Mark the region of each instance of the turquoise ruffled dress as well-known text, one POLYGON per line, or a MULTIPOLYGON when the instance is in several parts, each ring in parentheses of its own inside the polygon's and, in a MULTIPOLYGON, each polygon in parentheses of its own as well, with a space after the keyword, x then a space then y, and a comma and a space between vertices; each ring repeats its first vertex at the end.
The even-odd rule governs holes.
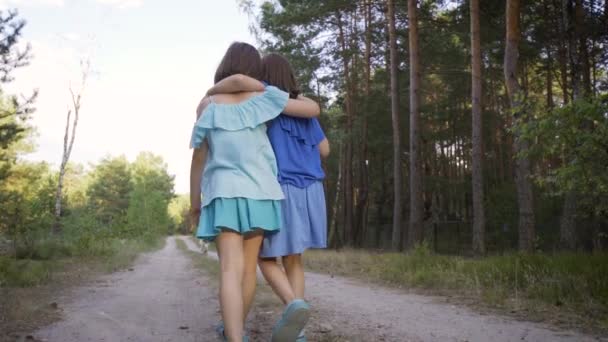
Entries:
POLYGON ((212 102, 208 105, 194 126, 191 141, 191 148, 198 148, 206 138, 209 146, 209 154, 202 177, 201 190, 203 197, 201 215, 197 232, 198 237, 205 240, 213 240, 222 230, 226 229, 245 234, 255 229, 262 229, 266 231, 275 231, 281 228, 281 200, 285 197, 277 180, 278 175, 277 162, 266 132, 266 123, 279 115, 287 103, 289 94, 269 85, 262 94, 254 96, 238 104, 223 104, 212 102))

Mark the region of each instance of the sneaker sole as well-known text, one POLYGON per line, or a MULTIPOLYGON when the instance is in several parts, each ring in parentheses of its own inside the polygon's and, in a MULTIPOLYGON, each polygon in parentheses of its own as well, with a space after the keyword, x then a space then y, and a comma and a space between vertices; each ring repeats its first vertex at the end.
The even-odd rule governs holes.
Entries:
POLYGON ((278 331, 273 334, 272 338, 272 342, 290 342, 296 340, 300 332, 304 327, 308 321, 310 317, 310 310, 307 308, 299 308, 289 315, 290 319, 286 321, 284 325, 278 331))

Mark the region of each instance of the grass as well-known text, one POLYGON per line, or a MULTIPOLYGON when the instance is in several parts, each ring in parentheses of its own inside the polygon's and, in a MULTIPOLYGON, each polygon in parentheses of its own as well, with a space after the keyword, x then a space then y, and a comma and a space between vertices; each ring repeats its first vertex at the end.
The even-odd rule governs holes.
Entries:
POLYGON ((160 237, 142 240, 125 240, 117 239, 93 240, 86 247, 72 242, 50 240, 39 243, 35 253, 31 255, 34 259, 15 259, 14 257, 0 256, 0 333, 0 342, 5 338, 12 341, 20 338, 18 332, 31 331, 42 325, 50 324, 61 316, 61 309, 52 299, 64 293, 68 289, 90 279, 101 273, 107 273, 128 267, 140 253, 160 248, 164 242, 160 237))
MULTIPOLYGON (((212 251, 217 253, 216 243, 214 242, 209 242, 207 243, 208 251, 212 251)), ((201 241, 195 236, 191 236, 193 235, 189 236, 190 240, 198 244, 201 241)))
POLYGON ((88 264, 98 271, 111 272, 125 267, 131 263, 137 255, 143 252, 155 249, 160 247, 165 239, 158 239, 135 240, 115 239, 95 240, 84 247, 74 243, 55 240, 42 241, 29 259, 18 259, 8 256, 0 256, 0 287, 25 287, 42 285, 53 280, 54 275, 63 273, 62 271, 72 265, 74 260, 88 264))
POLYGON ((432 254, 426 247, 420 247, 410 253, 374 253, 360 250, 324 251, 307 251, 304 259, 307 269, 318 272, 347 276, 396 287, 417 289, 432 294, 459 296, 464 301, 490 308, 506 310, 512 312, 523 311, 528 319, 533 318, 554 320, 558 323, 572 323, 590 325, 601 330, 608 330, 608 254, 589 255, 585 254, 536 254, 532 255, 514 254, 476 259, 432 254))
POLYGON ((177 248, 189 256, 195 268, 202 271, 215 279, 219 279, 220 270, 218 261, 212 259, 208 257, 203 257, 201 253, 190 250, 182 239, 179 238, 175 240, 177 248))

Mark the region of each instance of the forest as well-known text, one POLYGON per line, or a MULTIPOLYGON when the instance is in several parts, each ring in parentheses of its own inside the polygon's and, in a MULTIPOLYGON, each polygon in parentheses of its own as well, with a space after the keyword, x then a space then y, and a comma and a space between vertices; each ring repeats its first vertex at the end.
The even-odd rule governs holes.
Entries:
MULTIPOLYGON (((91 166, 68 162, 74 140, 80 107, 80 94, 73 93, 73 106, 67 113, 62 163, 59 169, 46 162, 30 161, 22 157, 35 149, 36 128, 31 122, 34 115, 37 91, 32 90, 33 94, 24 97, 0 92, 0 286, 29 286, 44 283, 52 276, 53 260, 69 257, 79 258, 93 256, 111 257, 133 247, 132 253, 154 246, 174 228, 179 216, 178 209, 167 210, 174 197, 174 176, 168 174, 167 166, 161 157, 149 152, 141 152, 132 163, 124 156, 107 156, 91 166)), ((14 69, 27 66, 32 57, 30 45, 21 43, 22 30, 26 23, 15 10, 0 11, 0 77, 3 85, 12 82, 14 69)))
POLYGON ((334 153, 327 163, 326 186, 330 243, 334 248, 346 246, 376 249, 407 250, 423 242, 438 253, 477 255, 500 253, 507 251, 602 251, 608 241, 608 92, 608 2, 575 0, 506 1, 447 1, 339 1, 282 1, 240 1, 241 8, 250 15, 250 26, 265 51, 280 52, 290 59, 303 90, 323 103, 322 121, 334 153))

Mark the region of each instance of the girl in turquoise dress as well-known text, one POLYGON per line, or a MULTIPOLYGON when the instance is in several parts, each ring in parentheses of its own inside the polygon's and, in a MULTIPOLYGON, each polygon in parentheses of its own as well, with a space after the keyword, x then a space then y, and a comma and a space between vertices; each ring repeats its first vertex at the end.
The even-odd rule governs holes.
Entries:
MULTIPOLYGON (((269 122, 267 132, 277 160, 279 179, 285 198, 282 202, 282 226, 280 232, 270 232, 265 235, 260 254, 259 266, 264 276, 274 291, 286 306, 284 313, 273 330, 273 342, 286 341, 306 342, 306 336, 302 329, 291 331, 288 339, 279 333, 286 330, 285 325, 289 323, 286 318, 290 316, 290 312, 299 307, 309 307, 304 300, 304 288, 305 282, 302 255, 305 250, 311 248, 325 248, 327 244, 327 230, 325 198, 322 182, 325 176, 320 159, 329 156, 329 142, 316 118, 299 118, 281 115, 269 122), (281 259, 282 267, 276 260, 281 259)), ((264 81, 290 93, 291 98, 301 97, 294 72, 287 59, 277 53, 271 53, 263 57, 264 81)), ((231 91, 252 91, 262 89, 264 84, 257 82, 257 88, 250 88, 245 84, 238 85, 231 91)), ((255 80, 249 79, 248 83, 255 84, 255 80)))
MULTIPOLYGON (((310 117, 319 115, 319 107, 314 101, 307 99, 289 99, 289 94, 269 85, 262 93, 246 92, 231 94, 221 94, 205 97, 197 109, 197 120, 192 132, 191 145, 194 149, 191 167, 191 216, 197 227, 197 237, 207 240, 216 240, 220 259, 220 306, 224 324, 221 331, 223 339, 230 341, 248 341, 243 332, 244 323, 255 293, 256 279, 256 265, 264 231, 277 231, 281 225, 281 203, 283 195, 277 179, 277 163, 266 133, 266 122, 278 116, 281 112, 300 117, 310 117)), ((223 93, 222 89, 231 87, 232 80, 221 81, 232 75, 242 74, 260 81, 262 74, 261 56, 254 47, 245 43, 233 43, 226 52, 215 74, 215 93, 223 93)), ((302 311, 293 313, 293 319, 302 317, 302 311)))

